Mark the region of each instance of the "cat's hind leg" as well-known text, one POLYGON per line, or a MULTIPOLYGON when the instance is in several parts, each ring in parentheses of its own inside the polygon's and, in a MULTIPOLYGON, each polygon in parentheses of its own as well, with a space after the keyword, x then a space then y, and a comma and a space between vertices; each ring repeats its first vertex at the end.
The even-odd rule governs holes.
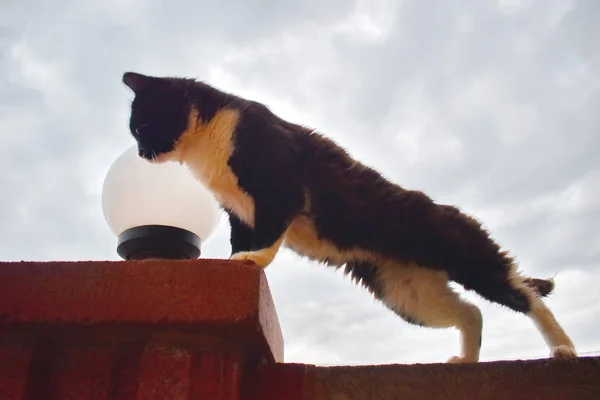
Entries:
POLYGON ((571 359, 577 357, 575 346, 556 319, 553 313, 544 303, 541 297, 544 293, 530 285, 537 281, 536 285, 541 285, 545 281, 522 277, 517 271, 514 264, 509 264, 506 269, 479 269, 487 275, 474 276, 470 275, 468 280, 463 277, 457 281, 468 289, 473 290, 488 300, 508 307, 515 311, 523 313, 530 317, 548 345, 553 358, 562 359, 571 359))
POLYGON ((384 262, 380 267, 378 277, 381 289, 377 295, 384 304, 405 320, 411 323, 423 326, 438 328, 455 327, 460 331, 461 355, 452 357, 447 361, 452 363, 477 362, 479 358, 482 329, 482 316, 478 307, 464 300, 448 285, 449 281, 446 273, 425 268, 412 264, 405 265, 394 262, 384 262))
POLYGON ((546 342, 550 348, 551 356, 556 359, 572 359, 577 358, 577 353, 574 345, 554 316, 550 309, 546 306, 541 298, 535 296, 532 300, 531 305, 531 309, 528 315, 542 334, 546 342))

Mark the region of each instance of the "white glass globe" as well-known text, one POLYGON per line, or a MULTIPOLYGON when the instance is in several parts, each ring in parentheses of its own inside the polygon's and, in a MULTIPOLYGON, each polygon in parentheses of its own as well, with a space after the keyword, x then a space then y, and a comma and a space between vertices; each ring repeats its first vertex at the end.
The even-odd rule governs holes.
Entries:
POLYGON ((132 146, 116 159, 107 173, 102 190, 102 205, 105 218, 110 229, 117 236, 132 228, 159 225, 184 229, 198 236, 201 243, 205 243, 215 228, 222 213, 213 195, 191 173, 186 167, 174 162, 154 164, 138 156, 137 146, 132 146))

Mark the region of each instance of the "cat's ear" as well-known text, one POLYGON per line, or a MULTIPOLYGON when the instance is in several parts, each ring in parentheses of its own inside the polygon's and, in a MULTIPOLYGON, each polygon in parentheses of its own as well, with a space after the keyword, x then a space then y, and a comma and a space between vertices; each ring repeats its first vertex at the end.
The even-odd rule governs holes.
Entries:
POLYGON ((153 86, 162 81, 162 79, 160 78, 143 75, 138 73, 130 72, 126 72, 123 76, 123 83, 129 87, 135 93, 153 86))

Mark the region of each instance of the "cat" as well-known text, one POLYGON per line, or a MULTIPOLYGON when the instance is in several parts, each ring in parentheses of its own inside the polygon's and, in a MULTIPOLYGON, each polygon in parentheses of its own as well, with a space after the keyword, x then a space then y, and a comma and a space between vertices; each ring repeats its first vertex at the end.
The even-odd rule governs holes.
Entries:
POLYGON ((448 284, 453 281, 489 300, 529 316, 542 334, 554 359, 569 359, 578 357, 574 345, 542 300, 555 288, 553 280, 527 278, 518 272, 515 260, 494 241, 480 223, 454 206, 437 204, 421 191, 407 190, 389 181, 373 169, 355 160, 341 147, 316 131, 281 119, 262 104, 227 93, 203 82, 187 78, 150 76, 126 71, 122 80, 134 93, 130 117, 130 131, 137 143, 139 156, 153 163, 173 161, 186 165, 197 179, 210 189, 228 216, 230 224, 231 259, 248 261, 264 268, 271 264, 282 245, 307 258, 342 269, 401 318, 412 324, 437 328, 456 327, 460 334, 460 354, 447 359, 451 363, 479 362, 482 336, 482 314, 477 306, 464 300, 448 284))

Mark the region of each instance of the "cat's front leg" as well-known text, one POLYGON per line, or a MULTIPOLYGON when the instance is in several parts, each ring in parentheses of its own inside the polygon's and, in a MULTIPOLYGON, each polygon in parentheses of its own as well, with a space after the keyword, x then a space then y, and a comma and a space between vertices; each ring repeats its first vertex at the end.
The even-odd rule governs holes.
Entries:
POLYGON ((245 261, 250 261, 254 263, 262 268, 266 268, 274 259, 280 247, 283 240, 283 234, 272 246, 258 250, 250 251, 244 251, 238 252, 232 255, 230 259, 234 260, 245 261))
POLYGON ((245 223, 231 211, 227 211, 229 215, 230 228, 231 228, 230 240, 232 253, 229 259, 241 261, 250 261, 264 268, 271 262, 275 255, 280 244, 273 245, 268 248, 262 248, 256 249, 255 242, 255 237, 254 230, 245 223))
POLYGON ((234 253, 230 258, 234 260, 248 260, 263 268, 267 267, 274 259, 280 248, 284 238, 285 233, 291 221, 298 213, 302 205, 301 201, 296 201, 292 198, 273 196, 267 201, 262 201, 255 199, 255 221, 251 249, 247 251, 239 251, 234 253))
POLYGON ((245 223, 236 215, 232 211, 225 209, 229 217, 230 227, 230 233, 231 255, 242 252, 246 252, 252 249, 254 234, 253 229, 245 223))

